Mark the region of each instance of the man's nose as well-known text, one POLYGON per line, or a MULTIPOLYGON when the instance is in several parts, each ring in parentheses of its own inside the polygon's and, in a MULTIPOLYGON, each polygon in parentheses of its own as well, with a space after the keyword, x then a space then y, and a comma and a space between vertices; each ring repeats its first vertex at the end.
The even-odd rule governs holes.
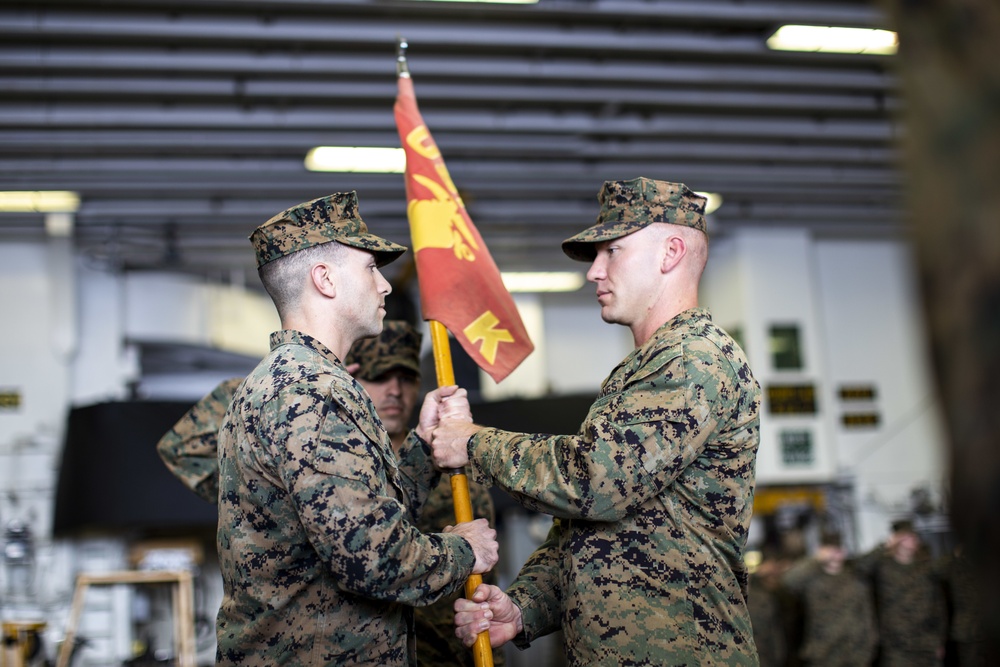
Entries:
POLYGON ((591 282, 596 282, 604 277, 604 268, 602 259, 599 254, 593 261, 586 275, 586 279, 591 282))
POLYGON ((379 287, 378 292, 382 294, 387 295, 392 292, 392 285, 387 281, 383 275, 380 270, 376 269, 379 279, 379 287))

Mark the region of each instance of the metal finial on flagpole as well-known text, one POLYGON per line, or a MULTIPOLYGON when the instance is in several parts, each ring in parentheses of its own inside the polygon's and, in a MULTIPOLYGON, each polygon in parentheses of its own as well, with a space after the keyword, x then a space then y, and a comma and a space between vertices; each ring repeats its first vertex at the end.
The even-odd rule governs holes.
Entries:
POLYGON ((410 76, 406 59, 406 50, 408 46, 406 39, 400 36, 397 36, 397 77, 408 77, 410 76))

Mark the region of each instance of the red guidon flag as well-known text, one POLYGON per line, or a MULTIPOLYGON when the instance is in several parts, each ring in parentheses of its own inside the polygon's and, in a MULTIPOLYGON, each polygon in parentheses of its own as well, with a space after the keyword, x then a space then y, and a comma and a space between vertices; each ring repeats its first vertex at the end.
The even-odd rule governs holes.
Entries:
POLYGON ((417 106, 412 79, 405 71, 398 79, 398 94, 394 109, 396 123, 406 157, 406 173, 407 211, 419 280, 421 303, 424 319, 440 321, 456 338, 477 364, 498 383, 508 376, 534 349, 512 298, 502 282, 501 275, 486 246, 470 218, 444 163, 442 156, 423 120, 417 106))

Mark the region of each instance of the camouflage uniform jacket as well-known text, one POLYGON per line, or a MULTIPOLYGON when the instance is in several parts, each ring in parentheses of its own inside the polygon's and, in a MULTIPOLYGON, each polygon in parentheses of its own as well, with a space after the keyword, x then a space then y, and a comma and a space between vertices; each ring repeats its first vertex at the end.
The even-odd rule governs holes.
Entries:
POLYGON ((469 543, 457 535, 419 533, 409 508, 420 508, 436 478, 427 446, 411 433, 398 458, 368 396, 329 349, 307 335, 286 330, 271 335, 271 351, 238 389, 219 433, 219 512, 218 549, 225 592, 217 620, 217 665, 405 665, 415 663, 408 605, 426 605, 462 586, 475 559, 469 543))
POLYGON ((523 613, 524 633, 514 640, 522 647, 539 636, 562 628, 570 665, 756 665, 758 661, 746 602, 748 578, 743 555, 751 514, 759 424, 760 389, 738 345, 712 321, 706 309, 692 309, 679 314, 621 362, 607 378, 577 436, 532 435, 485 429, 469 440, 470 458, 485 476, 529 508, 556 516, 547 540, 531 556, 508 591, 523 613))
POLYGON ((213 504, 218 502, 218 432, 231 400, 243 377, 226 380, 197 402, 157 444, 157 451, 169 470, 196 494, 213 504))
MULTIPOLYGON (((170 471, 195 493, 215 505, 218 499, 217 434, 232 398, 243 377, 226 380, 197 402, 158 443, 158 452, 170 471)), ((428 606, 415 608, 414 614, 417 657, 420 664, 441 667, 474 667, 473 653, 454 634, 454 599, 464 595, 464 590, 459 590, 428 606)), ((428 496, 416 525, 424 533, 440 532, 444 527, 455 523, 454 506, 449 476, 442 476, 438 485, 433 488, 428 496)), ((495 527, 494 507, 487 488, 469 479, 469 492, 474 516, 487 518, 495 527)), ((505 663, 502 649, 494 649, 494 665, 499 666, 505 663)), ((485 582, 497 584, 495 569, 482 577, 485 582)))
POLYGON ((946 634, 946 608, 940 581, 930 559, 919 557, 909 564, 900 564, 881 547, 857 559, 855 566, 872 582, 878 623, 882 662, 892 657, 896 651, 925 653, 936 660, 936 652, 944 646, 946 634))
POLYGON ((806 665, 828 667, 855 667, 871 664, 876 652, 877 634, 872 593, 869 587, 848 568, 837 574, 828 574, 812 559, 797 565, 785 575, 783 582, 801 598, 805 625, 803 643, 798 655, 806 665))

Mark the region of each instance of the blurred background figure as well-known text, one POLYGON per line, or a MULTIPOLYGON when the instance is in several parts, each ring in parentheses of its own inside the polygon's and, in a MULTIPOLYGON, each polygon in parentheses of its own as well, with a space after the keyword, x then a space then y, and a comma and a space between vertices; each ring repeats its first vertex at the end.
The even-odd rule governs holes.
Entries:
POLYGON ((777 548, 766 545, 761 551, 761 561, 753 568, 750 578, 748 606, 752 624, 754 640, 757 647, 760 667, 784 667, 786 663, 788 636, 789 609, 786 592, 781 583, 781 577, 787 569, 787 562, 777 548))
POLYGON ((888 667, 931 667, 940 665, 944 655, 946 612, 939 580, 935 573, 933 562, 909 519, 892 523, 891 534, 885 544, 858 558, 855 565, 874 591, 878 623, 879 645, 878 665, 888 667))
POLYGON ((802 664, 812 667, 861 667, 872 664, 877 646, 877 634, 871 589, 851 570, 845 566, 846 554, 839 532, 824 532, 812 557, 800 560, 782 578, 782 582, 799 600, 804 624, 802 642, 797 652, 802 664))

